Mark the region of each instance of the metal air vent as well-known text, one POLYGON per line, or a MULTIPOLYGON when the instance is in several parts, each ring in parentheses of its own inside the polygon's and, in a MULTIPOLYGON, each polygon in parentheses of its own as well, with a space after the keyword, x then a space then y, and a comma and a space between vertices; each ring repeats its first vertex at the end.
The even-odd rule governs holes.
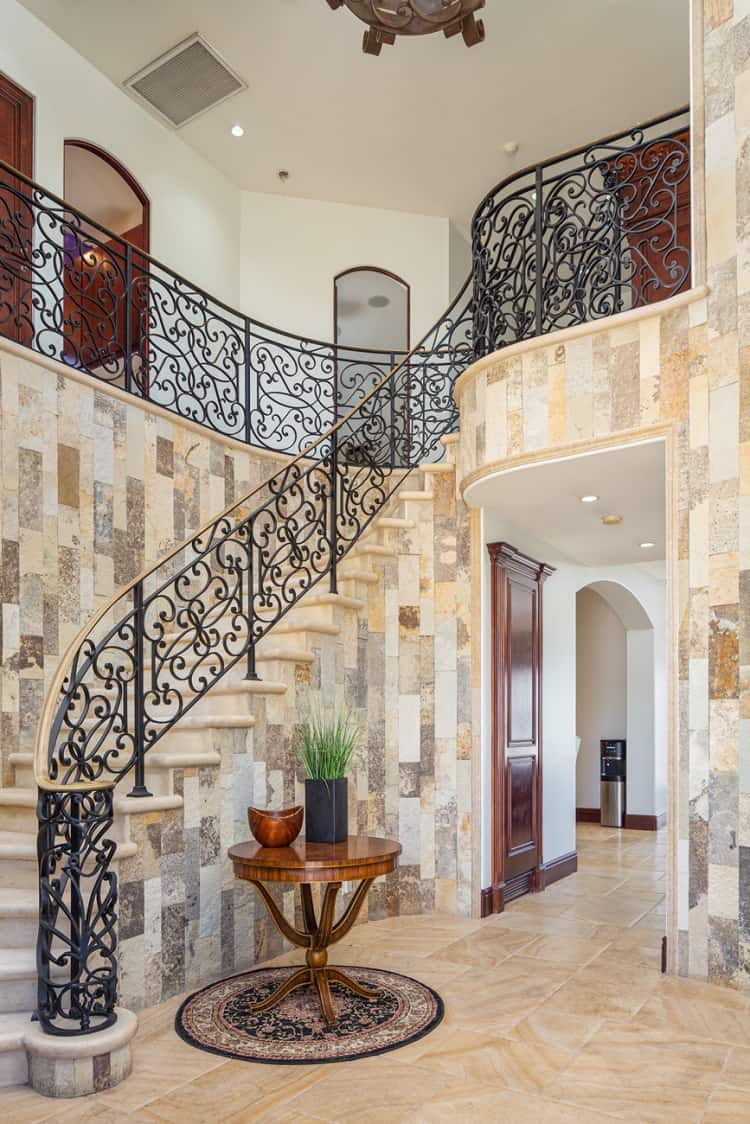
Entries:
POLYGON ((179 128, 246 87, 246 83, 232 71, 213 49, 196 33, 161 56, 127 80, 123 85, 173 125, 179 128))

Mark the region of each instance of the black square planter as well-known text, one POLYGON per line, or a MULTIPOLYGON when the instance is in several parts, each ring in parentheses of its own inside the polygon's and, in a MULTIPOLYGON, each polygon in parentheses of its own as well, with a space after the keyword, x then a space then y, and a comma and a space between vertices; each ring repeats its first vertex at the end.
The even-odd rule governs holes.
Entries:
POLYGON ((338 843, 346 840, 348 836, 348 778, 338 778, 333 780, 305 779, 305 838, 308 843, 338 843))

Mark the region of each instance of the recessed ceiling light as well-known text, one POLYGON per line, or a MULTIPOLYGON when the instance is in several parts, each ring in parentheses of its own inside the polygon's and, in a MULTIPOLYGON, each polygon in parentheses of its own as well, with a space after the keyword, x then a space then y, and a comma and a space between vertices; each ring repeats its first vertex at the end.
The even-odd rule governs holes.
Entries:
POLYGON ((231 128, 231 133, 234 137, 241 138, 244 134, 244 128, 239 124, 234 124, 231 128))
POLYGON ((650 549, 656 546, 654 542, 645 541, 639 544, 641 549, 650 549))
POLYGON ((585 503, 590 503, 597 502, 600 496, 592 494, 588 494, 580 497, 580 502, 585 503))
POLYGON ((607 526, 612 526, 621 524, 623 520, 622 516, 617 514, 607 514, 602 517, 602 523, 607 526))

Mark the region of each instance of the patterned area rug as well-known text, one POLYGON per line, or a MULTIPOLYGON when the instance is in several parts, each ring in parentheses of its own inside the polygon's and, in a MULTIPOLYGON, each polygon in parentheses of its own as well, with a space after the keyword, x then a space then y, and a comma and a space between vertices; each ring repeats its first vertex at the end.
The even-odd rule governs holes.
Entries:
POLYGON ((382 997, 374 1000, 362 999, 335 983, 330 986, 338 1018, 335 1028, 326 1026, 313 987, 303 987, 291 993, 273 1010, 254 1015, 251 1005, 267 997, 295 968, 263 968, 236 976, 211 985, 187 998, 176 1015, 176 1031, 185 1041, 201 1049, 236 1059, 277 1064, 315 1064, 355 1059, 394 1050, 426 1035, 440 1023, 444 1012, 442 999, 429 987, 409 977, 384 970, 346 966, 346 971, 363 985, 382 990, 382 997))

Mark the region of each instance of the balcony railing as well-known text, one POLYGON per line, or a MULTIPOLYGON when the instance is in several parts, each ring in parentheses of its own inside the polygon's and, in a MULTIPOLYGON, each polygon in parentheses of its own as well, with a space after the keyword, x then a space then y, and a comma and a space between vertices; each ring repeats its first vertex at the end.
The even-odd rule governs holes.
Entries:
POLYGON ((665 299, 690 287, 691 235, 689 118, 687 108, 525 169, 502 182, 487 195, 475 213, 472 225, 474 288, 474 334, 477 355, 487 354, 511 343, 665 299))
POLYGON ((403 352, 344 347, 279 330, 238 312, 0 161, 0 335, 13 340, 220 433, 277 453, 296 454, 356 405, 403 357, 403 352))

